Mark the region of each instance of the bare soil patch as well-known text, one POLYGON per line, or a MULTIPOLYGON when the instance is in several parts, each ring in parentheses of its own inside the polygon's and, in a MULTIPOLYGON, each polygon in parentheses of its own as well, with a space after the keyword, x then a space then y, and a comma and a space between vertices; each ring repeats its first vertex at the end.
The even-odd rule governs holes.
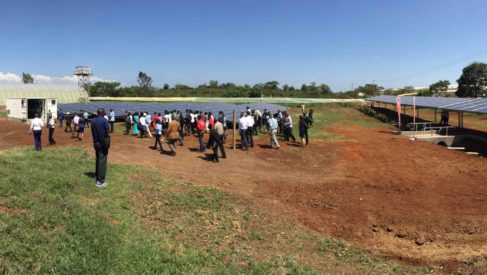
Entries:
MULTIPOLYGON (((456 266, 458 262, 468 261, 477 257, 485 257, 487 249, 487 160, 426 143, 412 141, 389 133, 392 129, 387 126, 380 127, 342 126, 325 127, 325 130, 345 137, 345 139, 326 141, 311 140, 311 145, 306 149, 282 142, 281 151, 267 148, 268 140, 264 134, 256 143, 256 147, 249 151, 231 150, 227 148, 228 157, 215 164, 206 160, 205 154, 193 151, 199 144, 194 137, 186 137, 184 147, 178 147, 177 157, 172 157, 148 148, 153 145, 153 139, 141 139, 116 133, 112 137, 112 146, 109 157, 110 162, 154 167, 169 177, 178 177, 188 182, 219 188, 249 199, 267 211, 289 217, 307 227, 327 235, 343 239, 377 253, 414 262, 430 261, 441 262, 450 267, 456 266)), ((0 119, 0 150, 18 146, 33 146, 33 138, 27 135, 27 125, 0 119)), ((77 142, 58 128, 55 136, 58 146, 84 146, 91 148, 90 131, 86 131, 86 141, 77 142)), ((145 175, 138 175, 131 180, 144 180, 145 175)), ((43 132, 43 143, 47 144, 47 131, 43 132)), ((355 110, 352 115, 366 117, 355 110)), ((135 194, 133 199, 143 199, 135 194)))

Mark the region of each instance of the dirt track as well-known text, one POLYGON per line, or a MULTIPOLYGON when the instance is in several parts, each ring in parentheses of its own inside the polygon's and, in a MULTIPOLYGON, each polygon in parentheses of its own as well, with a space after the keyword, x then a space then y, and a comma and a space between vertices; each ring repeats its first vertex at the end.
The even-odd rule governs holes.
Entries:
MULTIPOLYGON (((339 141, 311 141, 311 146, 306 149, 289 145, 278 151, 267 148, 267 136, 263 135, 256 148, 248 152, 228 150, 229 158, 215 164, 206 160, 204 154, 191 150, 197 147, 197 139, 188 138, 176 157, 165 156, 147 147, 153 145, 153 139, 143 140, 118 133, 113 135, 109 161, 155 167, 167 175, 179 177, 187 181, 219 188, 245 196, 268 210, 286 215, 314 230, 346 240, 370 250, 415 261, 436 261, 451 263, 487 255, 487 159, 474 157, 426 143, 409 141, 408 139, 390 134, 391 127, 341 127, 324 129, 336 132, 347 138, 339 141)), ((33 138, 27 135, 27 125, 0 120, 0 149, 33 144, 33 138)), ((77 142, 57 129, 56 138, 60 146, 71 145, 92 147, 89 130, 85 141, 77 142)), ((47 131, 43 131, 43 143, 47 144, 47 131)))

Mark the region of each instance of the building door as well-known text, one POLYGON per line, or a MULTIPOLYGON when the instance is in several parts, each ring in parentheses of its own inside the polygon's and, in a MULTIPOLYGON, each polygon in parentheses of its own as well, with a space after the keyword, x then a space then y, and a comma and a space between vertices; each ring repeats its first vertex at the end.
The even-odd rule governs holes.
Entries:
POLYGON ((41 117, 42 119, 44 112, 44 100, 42 99, 28 99, 28 104, 27 108, 28 112, 28 119, 32 119, 35 118, 36 113, 40 119, 41 117))

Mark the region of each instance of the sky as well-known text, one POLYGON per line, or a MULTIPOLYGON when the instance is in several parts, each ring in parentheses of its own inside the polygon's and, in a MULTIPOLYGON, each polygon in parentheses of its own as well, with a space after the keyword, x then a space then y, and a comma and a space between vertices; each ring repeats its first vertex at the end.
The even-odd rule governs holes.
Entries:
POLYGON ((306 82, 326 83, 335 91, 341 91, 369 83, 375 83, 387 88, 398 88, 406 86, 427 86, 441 79, 447 79, 454 85, 461 74, 462 68, 473 62, 487 62, 487 0, 455 0, 363 1, 359 0, 315 1, 232 0, 204 1, 191 0, 165 1, 88 0, 80 1, 54 0, 4 0, 1 5, 0 28, 0 83, 19 82, 22 72, 32 73, 36 82, 74 82, 75 78, 71 75, 75 65, 86 65, 92 67, 95 81, 117 81, 125 85, 135 85, 138 72, 143 71, 153 78, 155 86, 180 83, 194 86, 214 80, 239 84, 253 84, 276 80, 282 85, 286 83, 297 87, 306 82))

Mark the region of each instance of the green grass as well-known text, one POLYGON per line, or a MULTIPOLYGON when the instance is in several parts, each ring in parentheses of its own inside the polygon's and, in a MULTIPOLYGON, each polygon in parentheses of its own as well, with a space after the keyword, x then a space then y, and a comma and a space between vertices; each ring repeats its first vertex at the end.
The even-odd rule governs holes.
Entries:
POLYGON ((94 164, 86 149, 76 148, 47 149, 40 153, 29 149, 14 149, 0 152, 0 273, 7 273, 132 274, 155 273, 178 274, 251 274, 380 273, 426 273, 427 269, 413 267, 387 261, 341 242, 320 236, 277 216, 262 212, 255 206, 245 200, 215 189, 191 185, 161 175, 158 171, 135 166, 119 165, 109 165, 108 180, 111 184, 105 189, 96 188, 91 178, 94 164))
MULTIPOLYGON (((326 127, 334 127, 339 128, 344 126, 349 127, 377 127, 384 126, 385 124, 372 118, 369 118, 347 104, 322 104, 307 106, 307 109, 312 108, 314 111, 314 122, 313 127, 309 128, 308 132, 310 139, 331 140, 341 140, 346 139, 346 137, 335 132, 327 131, 326 127)), ((293 115, 293 126, 298 136, 299 132, 298 124, 301 112, 301 108, 294 108, 290 110, 293 115)))

